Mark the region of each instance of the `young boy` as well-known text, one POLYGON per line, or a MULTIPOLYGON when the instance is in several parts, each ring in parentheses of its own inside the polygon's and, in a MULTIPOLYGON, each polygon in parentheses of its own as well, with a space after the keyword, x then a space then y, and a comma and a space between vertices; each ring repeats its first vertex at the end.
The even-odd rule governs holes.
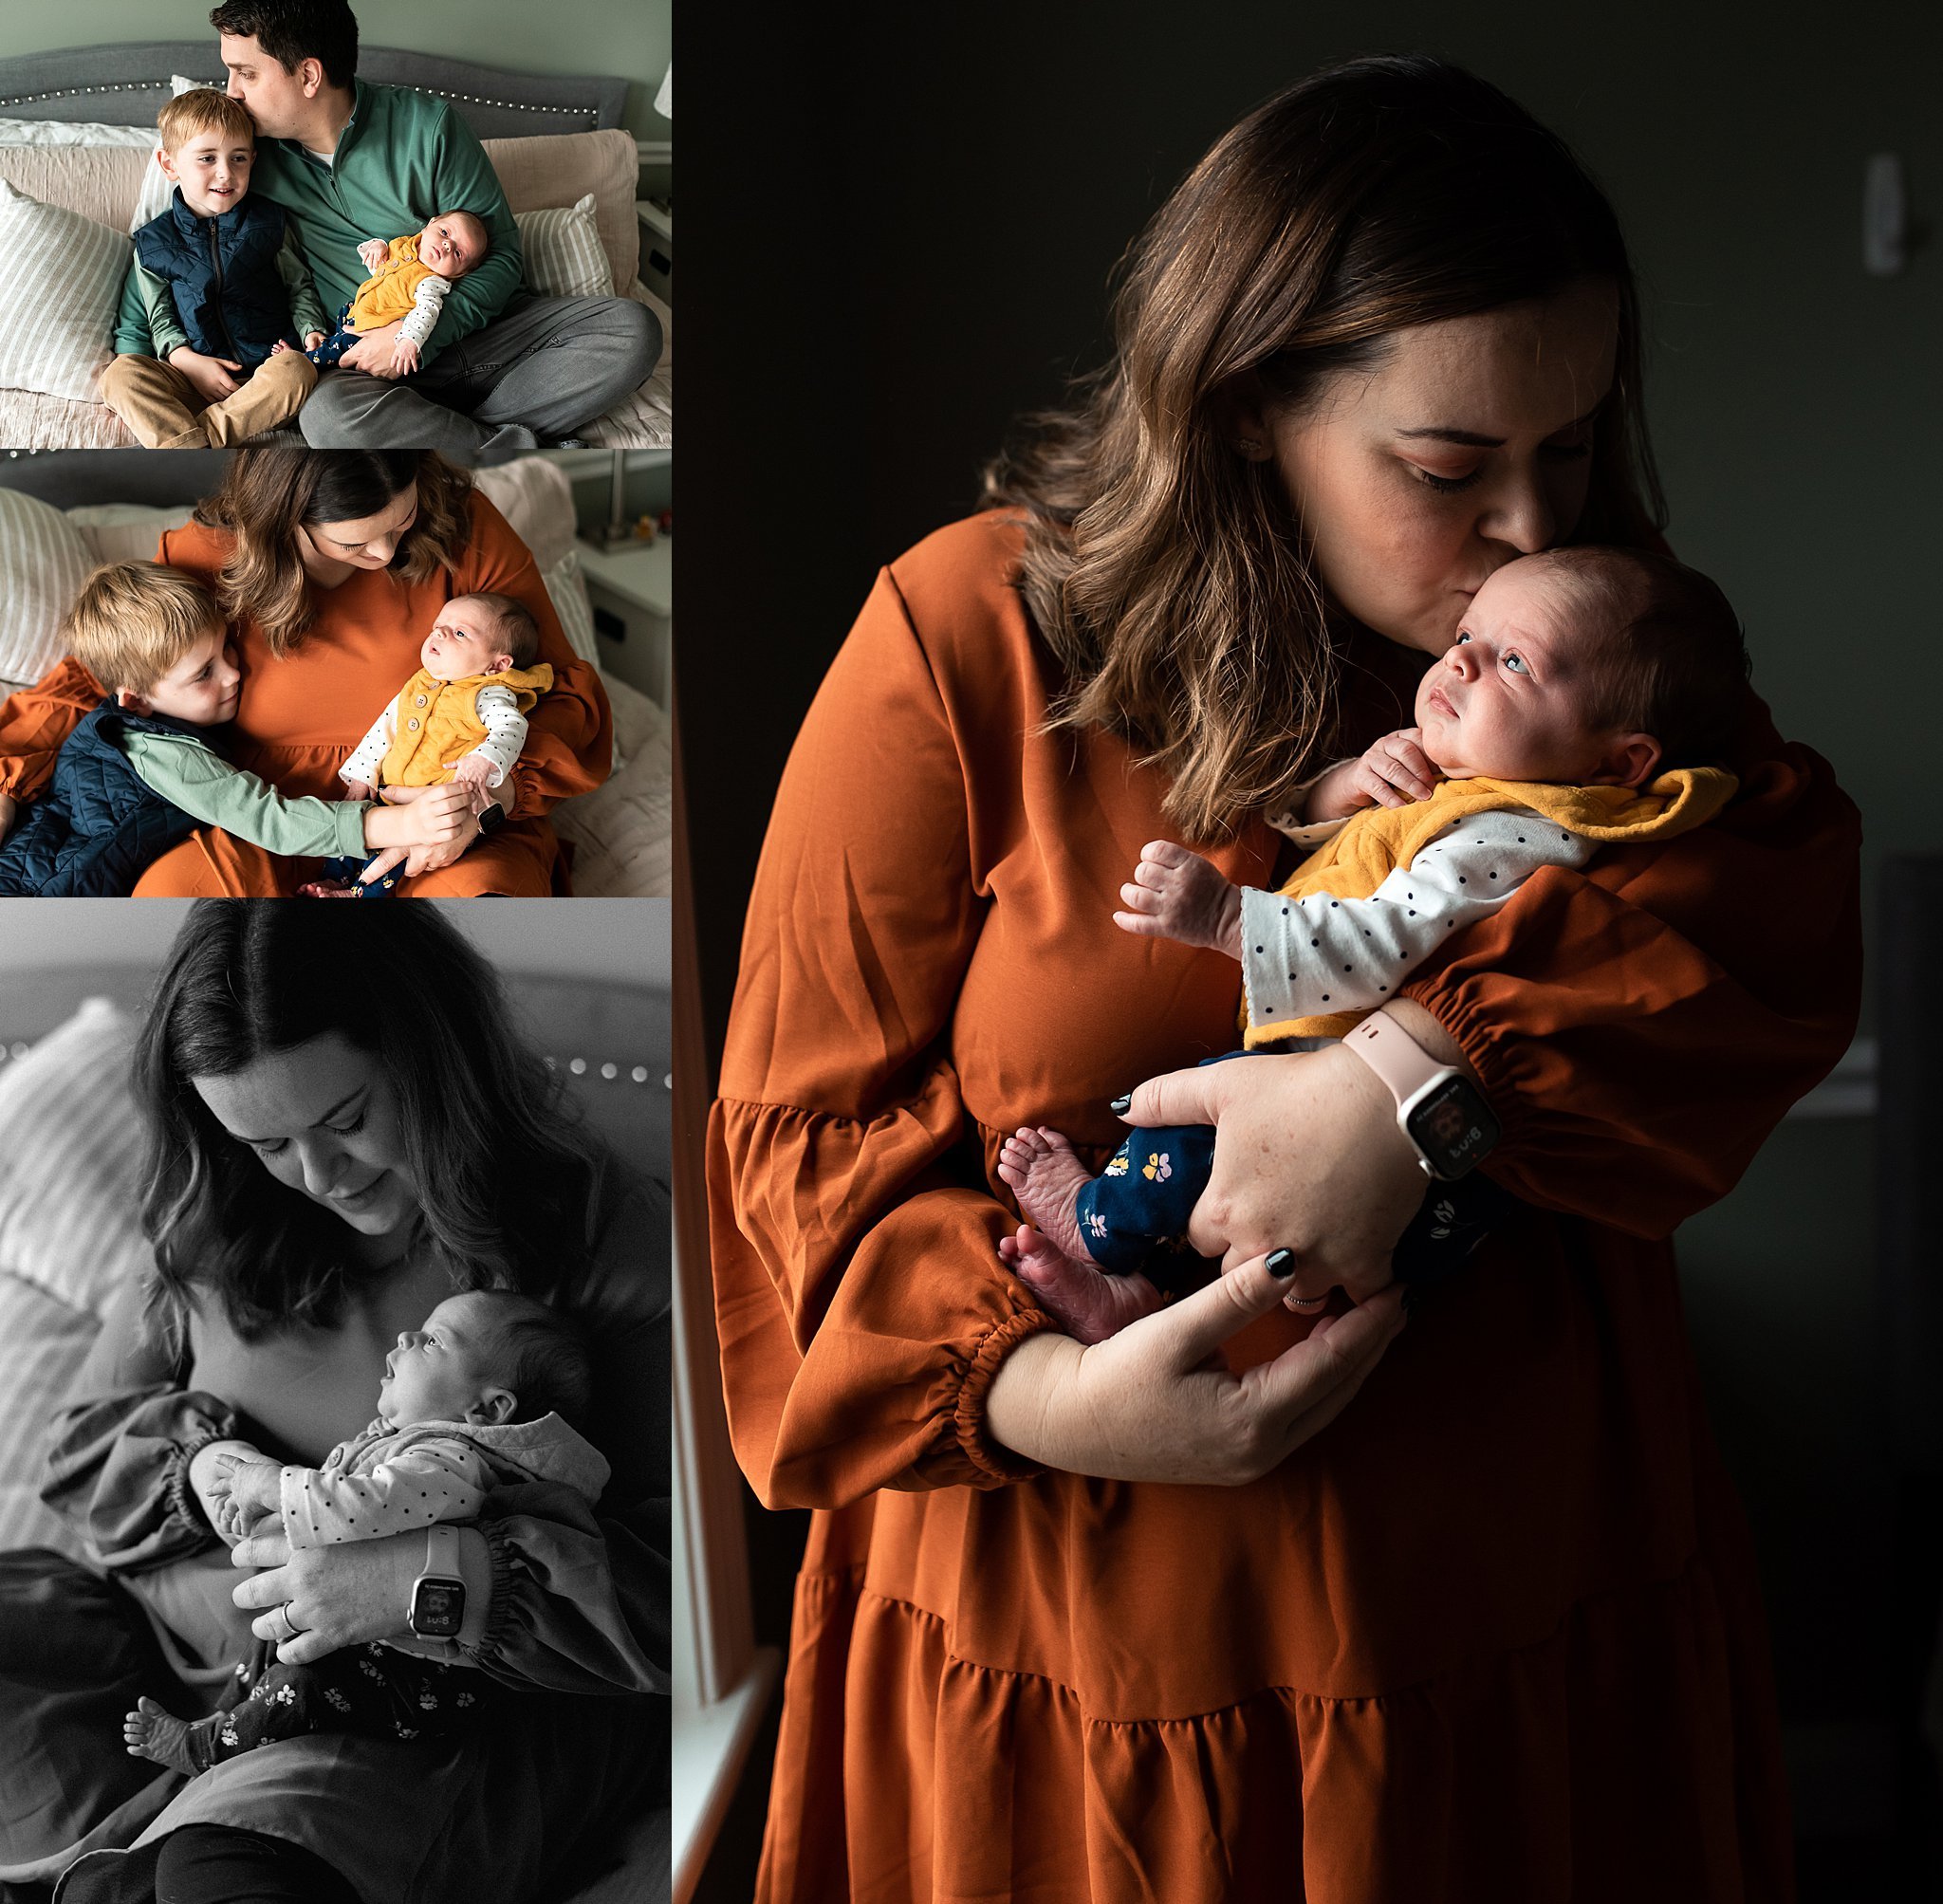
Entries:
POLYGON ((419 838, 424 823, 408 820, 406 811, 352 800, 286 799, 255 776, 232 767, 214 750, 212 734, 234 718, 243 687, 219 604, 200 580, 152 562, 132 562, 100 567, 85 582, 63 627, 65 644, 107 693, 61 749, 50 788, 0 848, 0 897, 112 897, 129 894, 145 867, 201 823, 216 825, 278 854, 305 857, 360 854, 419 838))
POLYGON ((268 200, 248 195, 255 151, 253 125, 243 106, 213 88, 197 88, 169 101, 159 112, 157 163, 176 186, 170 209, 137 231, 115 337, 117 356, 103 374, 99 394, 147 448, 223 447, 268 432, 296 414, 315 381, 316 371, 303 352, 320 342, 328 326, 285 212, 268 200))
POLYGON ((387 241, 375 238, 359 245, 359 259, 372 274, 340 312, 337 326, 328 339, 308 348, 309 359, 321 369, 333 367, 362 332, 399 323, 391 356, 391 367, 402 376, 417 370, 422 347, 435 330, 450 287, 490 255, 490 238, 484 222, 469 211, 453 211, 435 214, 419 232, 387 241))
MULTIPOLYGON (((1125 931, 1222 952, 1242 964, 1246 1050, 1341 1036, 1388 1001, 1459 926, 1497 906, 1543 868, 1583 866, 1603 844, 1670 838, 1710 820, 1733 794, 1733 776, 1705 763, 1726 757, 1744 706, 1747 661, 1737 620, 1715 584, 1666 558, 1627 550, 1581 548, 1537 554, 1499 568, 1475 594, 1455 644, 1429 668, 1416 692, 1416 727, 1397 731, 1313 783, 1294 840, 1315 850, 1277 894, 1232 886, 1208 860, 1171 841, 1148 843, 1114 919, 1125 931)), ((1212 1167, 1213 1131, 1191 1127, 1137 1130, 1096 1179, 1057 1131, 1023 1128, 1002 1145, 998 1172, 1035 1225, 1002 1242, 1000 1254, 1062 1315, 1070 1262, 1125 1274, 1186 1249, 1187 1221, 1212 1167)), ((1404 1233, 1397 1262, 1442 1267, 1482 1237, 1441 1198, 1404 1233)))
MULTIPOLYGON (((421 648, 421 665, 341 766, 340 774, 354 800, 377 800, 382 786, 464 785, 472 792, 476 807, 503 782, 522 752, 527 731, 526 712, 553 683, 550 665, 536 662, 540 631, 529 611, 513 597, 489 592, 453 598, 440 611, 421 648)), ((344 860, 326 866, 321 878, 302 888, 306 897, 383 898, 397 884, 396 875, 365 881, 359 861, 344 860)))
MULTIPOLYGON (((417 1532, 472 1519, 493 1487, 551 1481, 574 1488, 591 1507, 608 1480, 608 1464, 567 1418, 585 1412, 592 1378, 584 1344, 562 1314, 515 1291, 476 1291, 447 1298, 386 1357, 376 1418, 356 1438, 334 1449, 321 1470, 282 1465, 244 1442, 218 1444, 206 1508, 218 1534, 230 1542, 280 1525, 292 1549, 417 1532)), ((196 1722, 184 1722, 146 1697, 123 1718, 127 1751, 193 1775, 248 1749, 319 1731, 359 1731, 400 1738, 442 1735, 475 1722, 492 1682, 459 1665, 444 1600, 413 1595, 412 1621, 416 1640, 343 1649, 307 1667, 281 1663, 273 1642, 259 1642, 238 1669, 232 1706, 196 1722)), ((439 1545, 428 1538, 428 1573, 439 1545)))

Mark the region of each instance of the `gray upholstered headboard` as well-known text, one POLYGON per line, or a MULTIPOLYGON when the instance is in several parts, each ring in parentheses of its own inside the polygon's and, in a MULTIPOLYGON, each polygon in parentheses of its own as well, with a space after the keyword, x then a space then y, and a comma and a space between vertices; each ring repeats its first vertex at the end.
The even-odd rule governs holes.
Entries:
POLYGON ((143 449, 126 448, 92 451, 9 452, 0 456, 0 487, 21 490, 62 509, 106 501, 165 507, 194 503, 217 489, 229 452, 218 450, 184 451, 160 457, 143 449))
MULTIPOLYGON (((147 42, 58 49, 0 59, 0 116, 138 125, 153 123, 176 73, 221 83, 223 73, 214 39, 195 41, 147 42)), ((480 139, 578 132, 620 126, 628 82, 615 77, 526 75, 418 52, 367 46, 360 50, 359 76, 372 83, 411 87, 444 96, 480 139)))

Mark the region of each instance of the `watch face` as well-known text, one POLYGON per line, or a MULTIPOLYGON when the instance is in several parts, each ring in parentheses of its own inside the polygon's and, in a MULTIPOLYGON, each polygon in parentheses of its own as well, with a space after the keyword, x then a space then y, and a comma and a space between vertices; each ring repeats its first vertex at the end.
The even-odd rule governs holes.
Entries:
POLYGON ((422 1637, 448 1638, 457 1636, 463 1622, 465 1599, 464 1587, 460 1582, 422 1579, 416 1582, 409 1622, 414 1633, 422 1637))
POLYGON ((1410 1112, 1408 1133, 1440 1178, 1455 1178, 1468 1173, 1490 1152, 1501 1136, 1501 1126, 1477 1090, 1462 1076, 1449 1079, 1410 1112))

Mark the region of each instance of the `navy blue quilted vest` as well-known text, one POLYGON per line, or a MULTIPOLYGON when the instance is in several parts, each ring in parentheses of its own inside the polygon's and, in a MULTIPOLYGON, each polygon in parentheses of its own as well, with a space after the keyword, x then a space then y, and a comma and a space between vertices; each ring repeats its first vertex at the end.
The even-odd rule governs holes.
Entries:
POLYGON ((251 370, 268 359, 277 340, 302 347, 293 327, 287 293, 275 263, 286 233, 283 209, 251 194, 231 211, 208 218, 189 211, 177 187, 169 209, 135 233, 135 249, 141 266, 172 286, 177 312, 194 348, 206 355, 232 360, 251 370))
POLYGON ((198 823, 144 784, 116 742, 123 732, 179 733, 207 742, 207 730, 167 716, 135 714, 106 698, 83 719, 63 746, 47 794, 24 809, 22 824, 0 847, 0 897, 126 897, 147 865, 188 836, 198 823))

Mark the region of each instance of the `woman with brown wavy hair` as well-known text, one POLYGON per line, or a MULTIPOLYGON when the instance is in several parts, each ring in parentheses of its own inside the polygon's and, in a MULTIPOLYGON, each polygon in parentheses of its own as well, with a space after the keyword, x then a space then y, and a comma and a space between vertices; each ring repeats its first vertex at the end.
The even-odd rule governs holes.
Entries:
POLYGON ((1182 1070, 1232 1044, 1237 978, 1220 956, 1119 932, 1110 918, 1147 839, 1186 836, 1232 880, 1269 885, 1287 846, 1269 823, 1318 770, 1406 723, 1411 689, 1496 567, 1548 545, 1656 542, 1660 510, 1645 448, 1632 273, 1613 211, 1564 145, 1491 86, 1434 60, 1352 62, 1288 88, 1223 137, 1157 216, 1133 255, 1107 369, 991 472, 986 508, 890 565, 823 685, 786 771, 757 878, 710 1140, 712 1242, 727 1400, 740 1461, 767 1505, 817 1508, 800 1581, 761 1896, 1308 1899, 1323 1904, 1786 1897, 1791 1862, 1763 1630, 1747 1541, 1695 1398, 1668 1235, 1732 1183, 1776 1120, 1844 1048, 1858 999, 1857 817, 1816 754, 1782 740, 1749 693, 1731 805, 1707 828, 1530 880, 1385 1007, 1383 1038, 1417 1074, 1454 1069, 1503 1127, 1484 1168, 1506 1213, 1460 1272, 1403 1315, 1389 1252, 1427 1189, 1390 1085, 1348 1046, 1182 1070), (1227 1273, 1091 1348, 1069 1338, 998 1259, 1017 1214, 994 1166, 1002 1137, 1026 1122, 1067 1130, 1096 1168, 1124 1134, 1133 1123, 1212 1122, 1219 1147, 1191 1235, 1227 1273), (1805 904, 1763 901, 1783 876, 1805 904))
MULTIPOLYGON (((408 876, 398 891, 412 897, 543 896, 564 887, 564 868, 546 813, 555 803, 598 786, 610 768, 612 717, 596 672, 569 649, 528 551, 464 471, 425 451, 313 451, 293 445, 234 451, 218 491, 199 505, 191 524, 162 535, 157 560, 210 581, 232 620, 244 681, 230 758, 290 796, 341 797, 337 767, 416 666, 419 648, 440 607, 459 595, 495 591, 521 601, 533 614, 555 685, 534 709, 522 759, 492 795, 500 811, 462 816, 455 833, 400 855, 408 876)), ((62 740, 101 697, 87 672, 70 659, 0 708, 0 800, 36 791, 50 775, 62 740)), ((207 825, 150 866, 136 895, 268 897, 292 894, 320 862, 287 861, 207 825)))

